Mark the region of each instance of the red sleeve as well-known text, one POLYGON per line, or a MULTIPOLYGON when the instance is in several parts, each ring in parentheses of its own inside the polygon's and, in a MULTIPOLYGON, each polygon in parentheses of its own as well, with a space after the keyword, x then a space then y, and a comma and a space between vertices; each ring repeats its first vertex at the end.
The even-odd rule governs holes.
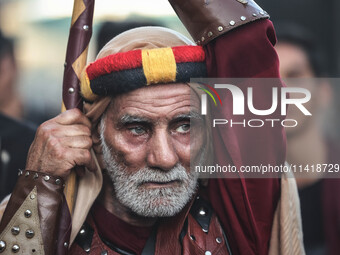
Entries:
MULTIPOLYGON (((268 254, 268 248, 271 232, 272 223, 274 214, 280 194, 280 184, 279 179, 256 179, 231 178, 227 179, 210 179, 208 188, 210 200, 219 217, 230 244, 233 254, 268 254)), ((275 34, 272 23, 268 20, 259 20, 235 29, 212 41, 205 48, 207 59, 208 76, 226 78, 271 78, 279 77, 279 63, 277 55, 273 46, 276 41, 275 34)), ((216 161, 221 165, 227 165, 231 163, 238 167, 242 165, 251 165, 255 162, 260 162, 264 164, 279 165, 284 164, 285 154, 285 137, 283 127, 274 127, 252 128, 233 128, 232 134, 218 128, 213 137, 216 161)), ((231 116, 232 102, 222 98, 223 106, 222 113, 231 116)), ((271 97, 266 90, 255 95, 256 100, 271 101, 271 97)), ((282 119, 279 113, 275 112, 272 117, 282 119)))

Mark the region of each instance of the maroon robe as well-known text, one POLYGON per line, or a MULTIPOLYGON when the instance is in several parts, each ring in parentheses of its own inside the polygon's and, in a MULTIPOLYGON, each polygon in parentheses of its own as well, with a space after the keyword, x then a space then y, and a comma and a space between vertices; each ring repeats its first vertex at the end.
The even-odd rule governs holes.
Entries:
MULTIPOLYGON (((267 254, 270 239, 273 217, 280 195, 280 179, 232 179, 211 179, 209 183, 210 201, 220 219, 229 241, 233 254, 267 254)), ((276 38, 272 23, 268 20, 260 20, 231 31, 211 42, 205 48, 207 59, 208 77, 237 78, 279 78, 279 60, 274 48, 276 38)), ((228 133, 218 126, 219 132, 214 132, 214 145, 217 162, 221 165, 233 164, 238 167, 242 165, 251 165, 257 162, 274 165, 284 164, 286 142, 283 127, 255 128, 233 127, 233 133, 228 133)), ((225 95, 221 94, 223 105, 223 116, 231 116, 232 102, 226 99, 225 95)), ((268 90, 256 94, 255 100, 271 101, 271 97, 268 98, 268 90)), ((279 113, 275 112, 271 117, 282 119, 279 113)))

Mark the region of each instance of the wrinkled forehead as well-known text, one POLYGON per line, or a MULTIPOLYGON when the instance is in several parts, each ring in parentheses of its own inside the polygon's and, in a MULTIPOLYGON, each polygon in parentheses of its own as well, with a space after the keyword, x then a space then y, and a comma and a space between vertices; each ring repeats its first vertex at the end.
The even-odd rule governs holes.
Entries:
POLYGON ((120 115, 129 112, 152 113, 162 115, 177 112, 191 111, 200 112, 200 102, 199 98, 190 86, 184 83, 173 83, 171 84, 164 84, 147 86, 130 92, 115 96, 111 101, 110 107, 107 109, 112 113, 120 115))

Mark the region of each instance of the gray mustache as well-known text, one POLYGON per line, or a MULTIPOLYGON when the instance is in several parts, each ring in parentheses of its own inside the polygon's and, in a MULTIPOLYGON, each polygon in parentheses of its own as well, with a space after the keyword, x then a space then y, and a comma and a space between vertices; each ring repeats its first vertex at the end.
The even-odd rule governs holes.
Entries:
POLYGON ((188 180, 189 177, 184 167, 182 166, 175 166, 174 168, 166 172, 159 170, 152 169, 147 167, 139 170, 136 173, 129 175, 129 179, 132 180, 136 181, 136 183, 141 184, 149 182, 155 182, 164 183, 168 182, 177 181, 184 182, 182 181, 188 180))

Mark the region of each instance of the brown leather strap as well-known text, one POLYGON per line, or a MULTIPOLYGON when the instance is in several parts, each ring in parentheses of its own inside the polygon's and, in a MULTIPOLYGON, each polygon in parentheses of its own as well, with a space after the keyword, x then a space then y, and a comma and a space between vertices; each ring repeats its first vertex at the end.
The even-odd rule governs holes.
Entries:
POLYGON ((198 45, 205 45, 212 40, 217 37, 237 27, 256 20, 267 18, 270 16, 263 10, 252 0, 173 0, 169 0, 170 3, 180 19, 198 45))

